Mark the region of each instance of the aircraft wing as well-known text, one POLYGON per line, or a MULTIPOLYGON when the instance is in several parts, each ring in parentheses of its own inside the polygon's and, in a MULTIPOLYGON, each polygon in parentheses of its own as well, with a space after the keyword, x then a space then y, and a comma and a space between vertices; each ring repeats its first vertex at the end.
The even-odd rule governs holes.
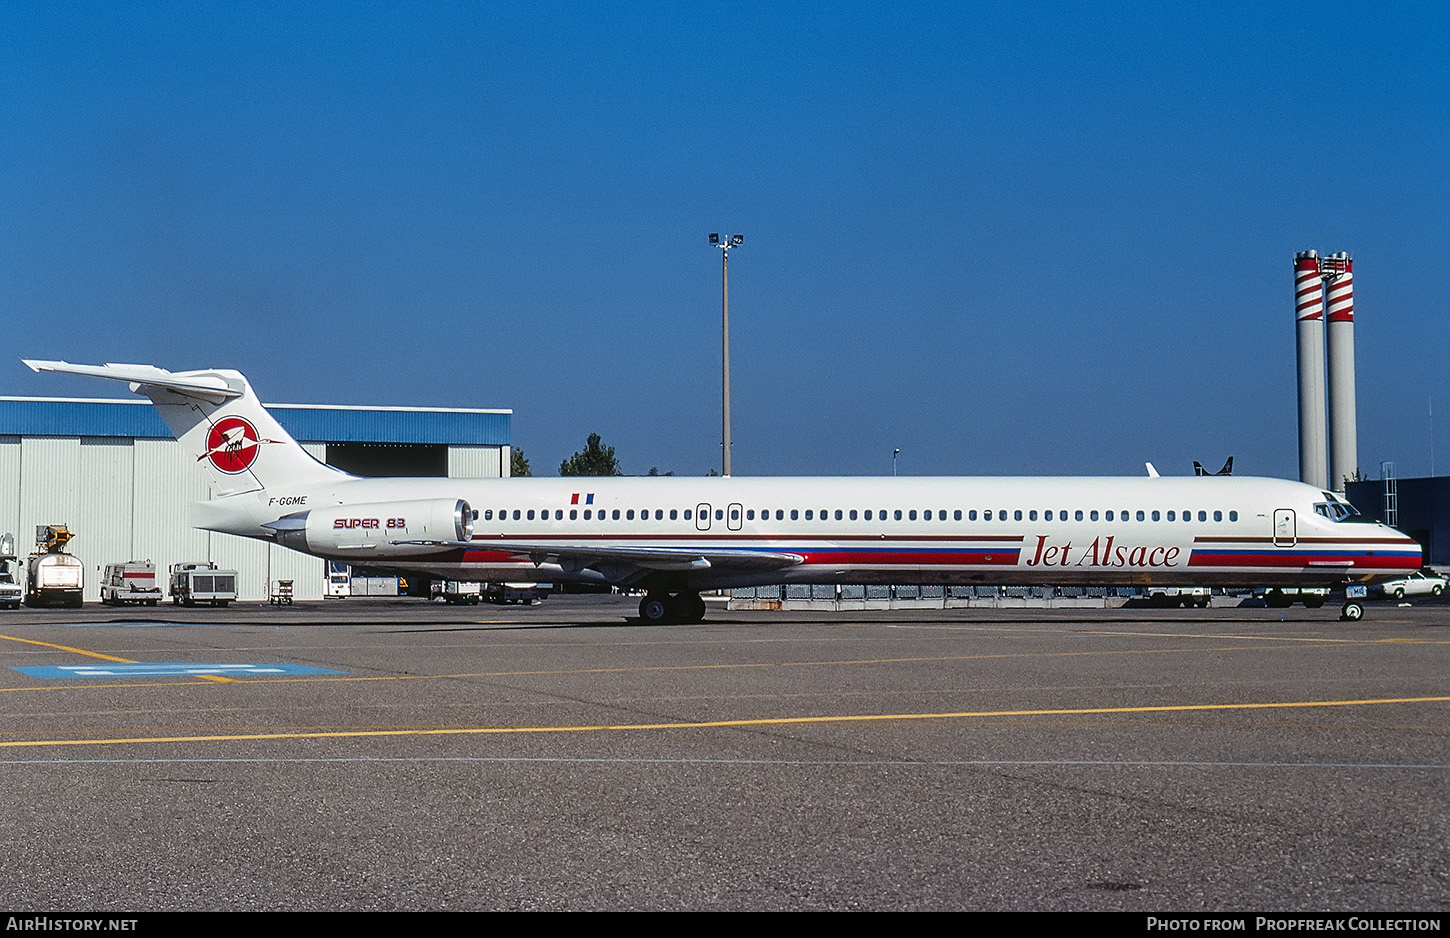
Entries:
POLYGON ((642 547, 612 547, 590 544, 538 543, 476 538, 468 541, 395 541, 398 545, 435 546, 455 549, 499 551, 527 558, 536 564, 551 562, 578 569, 624 565, 644 570, 683 571, 710 569, 757 571, 780 569, 803 563, 805 558, 798 554, 751 550, 737 550, 642 547))

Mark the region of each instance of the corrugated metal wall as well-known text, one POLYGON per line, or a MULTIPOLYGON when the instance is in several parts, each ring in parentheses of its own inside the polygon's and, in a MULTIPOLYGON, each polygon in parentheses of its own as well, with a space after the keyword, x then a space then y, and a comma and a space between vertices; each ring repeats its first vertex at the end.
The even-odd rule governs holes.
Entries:
POLYGON ((448 451, 448 478, 500 478, 504 473, 504 467, 507 463, 509 447, 492 446, 466 446, 452 445, 448 451))

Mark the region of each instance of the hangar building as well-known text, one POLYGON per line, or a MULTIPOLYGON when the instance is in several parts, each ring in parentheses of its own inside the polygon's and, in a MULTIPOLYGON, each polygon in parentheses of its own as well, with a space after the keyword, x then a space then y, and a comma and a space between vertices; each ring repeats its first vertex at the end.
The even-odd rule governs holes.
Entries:
MULTIPOLYGON (((70 548, 86 565, 85 601, 98 601, 100 572, 106 564, 134 560, 151 560, 161 578, 172 563, 207 560, 238 571, 239 600, 264 600, 278 579, 292 579, 297 599, 322 599, 327 581, 326 562, 274 544, 191 528, 185 506, 210 498, 209 485, 195 465, 197 454, 184 452, 148 401, 0 397, 0 532, 14 532, 17 552, 28 554, 37 525, 65 523, 75 535, 70 548)), ((317 459, 358 475, 495 478, 509 475, 512 410, 267 404, 276 420, 317 459)))

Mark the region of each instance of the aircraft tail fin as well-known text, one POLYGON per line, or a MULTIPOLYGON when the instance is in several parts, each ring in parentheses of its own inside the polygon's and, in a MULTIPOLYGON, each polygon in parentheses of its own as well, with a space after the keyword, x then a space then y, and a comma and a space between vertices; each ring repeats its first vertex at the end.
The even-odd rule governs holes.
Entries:
POLYGON ((349 478, 347 474, 322 464, 303 449, 261 404, 243 375, 236 371, 215 369, 173 373, 150 365, 127 364, 77 365, 66 362, 22 360, 31 370, 83 375, 127 382, 132 391, 148 397, 186 452, 193 454, 211 482, 214 497, 288 486, 309 486, 349 478))

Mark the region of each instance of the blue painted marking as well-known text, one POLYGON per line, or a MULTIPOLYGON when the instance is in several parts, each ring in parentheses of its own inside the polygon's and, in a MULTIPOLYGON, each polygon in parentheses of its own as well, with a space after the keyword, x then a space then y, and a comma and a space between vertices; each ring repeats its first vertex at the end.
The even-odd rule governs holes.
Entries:
POLYGON ((92 664, 53 666, 28 666, 11 668, 32 677, 47 679, 145 677, 232 676, 261 676, 319 674, 343 674, 347 672, 290 664, 136 662, 132 663, 99 662, 92 664))

